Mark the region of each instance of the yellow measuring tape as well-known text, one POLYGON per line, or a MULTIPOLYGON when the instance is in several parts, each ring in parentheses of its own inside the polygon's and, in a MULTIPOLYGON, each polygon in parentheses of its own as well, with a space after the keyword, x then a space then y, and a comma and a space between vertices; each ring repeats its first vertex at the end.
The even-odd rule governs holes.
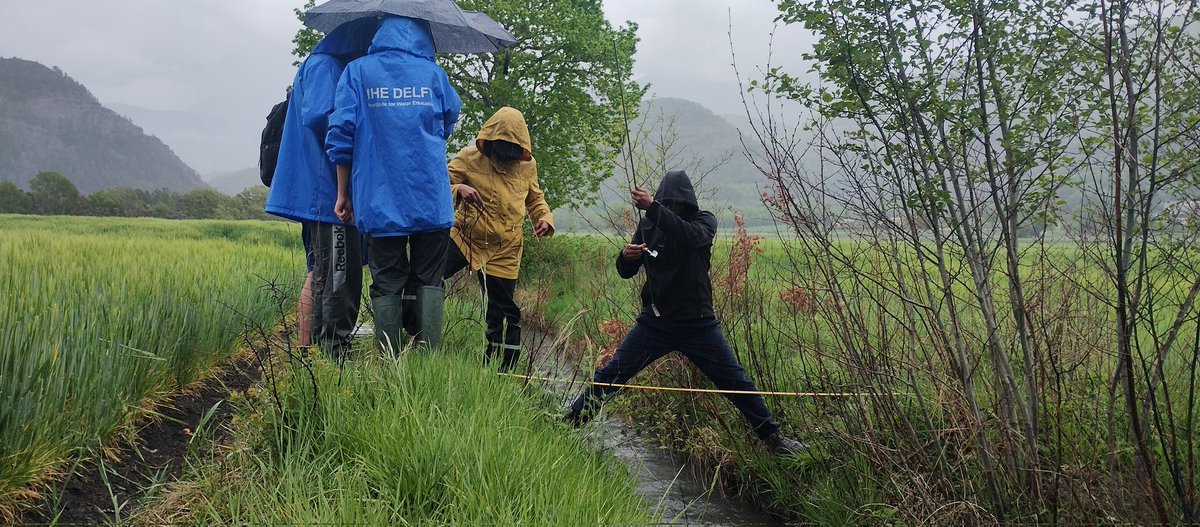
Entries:
MULTIPOLYGON (((870 392, 789 392, 765 391, 728 390, 693 388, 684 388, 626 384, 593 382, 591 385, 657 391, 726 394, 753 395, 799 397, 850 397, 874 395, 870 392)), ((499 373, 500 376, 564 384, 572 384, 579 381, 574 381, 556 378, 507 373, 499 373)), ((911 394, 901 393, 897 394, 891 393, 877 393, 875 395, 904 396, 910 396, 911 394)))

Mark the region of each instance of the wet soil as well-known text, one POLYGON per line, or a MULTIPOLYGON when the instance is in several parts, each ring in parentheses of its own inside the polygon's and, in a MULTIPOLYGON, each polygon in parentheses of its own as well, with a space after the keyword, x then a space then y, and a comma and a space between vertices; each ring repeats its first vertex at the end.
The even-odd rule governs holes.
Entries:
POLYGON ((130 516, 142 501, 178 478, 182 471, 191 441, 202 418, 216 406, 205 426, 204 437, 218 442, 227 436, 233 406, 223 402, 231 392, 244 390, 260 378, 259 369, 249 357, 226 366, 218 375, 160 404, 157 411, 162 417, 147 418, 141 425, 132 444, 119 445, 115 461, 99 459, 76 465, 65 481, 55 486, 55 492, 25 515, 26 525, 96 525, 116 523, 130 516))

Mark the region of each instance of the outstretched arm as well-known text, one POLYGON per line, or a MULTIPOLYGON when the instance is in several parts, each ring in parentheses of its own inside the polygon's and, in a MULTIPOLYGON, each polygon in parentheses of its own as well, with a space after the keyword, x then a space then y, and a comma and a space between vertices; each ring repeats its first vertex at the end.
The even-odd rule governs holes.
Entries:
POLYGON ((715 217, 707 213, 703 213, 690 220, 683 219, 661 203, 654 199, 645 189, 636 188, 631 191, 631 195, 634 205, 639 209, 645 211, 645 219, 663 231, 669 238, 686 247, 699 247, 710 244, 714 238, 717 225, 715 217))

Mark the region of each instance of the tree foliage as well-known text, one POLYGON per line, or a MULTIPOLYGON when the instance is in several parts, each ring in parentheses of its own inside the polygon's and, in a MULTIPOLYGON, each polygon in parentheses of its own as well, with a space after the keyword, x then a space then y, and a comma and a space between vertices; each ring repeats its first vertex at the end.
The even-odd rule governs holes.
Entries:
POLYGON ((10 181, 0 182, 0 213, 4 213, 27 214, 33 211, 31 198, 23 191, 10 181))
POLYGON ((98 216, 129 217, 140 217, 149 215, 149 209, 144 199, 135 189, 122 187, 98 190, 88 196, 91 213, 98 216))
POLYGON ((70 181, 57 173, 43 172, 32 180, 30 192, 23 191, 12 182, 0 181, 0 214, 80 215, 118 217, 154 217, 168 219, 274 220, 278 218, 262 212, 268 189, 258 186, 249 188, 234 196, 225 195, 210 189, 202 189, 179 195, 167 189, 145 190, 123 187, 108 188, 96 191, 87 196, 81 196, 70 181))
MULTIPOLYGON (((299 66, 303 58, 306 57, 321 39, 323 35, 317 30, 306 27, 302 27, 296 34, 292 41, 294 46, 292 54, 299 58, 293 62, 293 66, 299 66)), ((301 8, 294 9, 293 12, 302 23, 305 19, 305 13, 315 6, 315 0, 306 0, 305 5, 301 8)))
MULTIPOLYGON (((465 9, 483 11, 506 27, 519 41, 512 49, 493 54, 445 55, 438 57, 465 104, 449 149, 451 155, 472 142, 481 125, 500 107, 509 106, 522 110, 528 123, 539 168, 539 179, 551 207, 587 204, 595 200, 600 182, 612 175, 614 154, 619 151, 623 135, 621 98, 633 118, 647 88, 632 81, 631 68, 638 40, 636 36, 637 25, 629 21, 617 28, 606 20, 599 0, 466 0, 458 3, 465 9)), ((310 30, 303 30, 295 37, 297 55, 307 54, 315 44, 310 30)))
POLYGON ((40 172, 29 183, 30 190, 29 194, 34 211, 40 214, 57 215, 80 213, 81 197, 76 186, 67 178, 56 172, 40 172))
POLYGON ((451 56, 442 62, 465 102, 455 139, 459 144, 468 143, 489 116, 503 105, 523 110, 530 129, 539 166, 539 178, 551 206, 587 204, 594 198, 600 182, 612 175, 612 156, 619 151, 623 140, 622 93, 627 110, 635 115, 646 88, 632 82, 630 73, 637 42, 635 23, 615 28, 605 19, 599 0, 486 1, 474 0, 459 3, 466 9, 484 10, 518 37, 518 45, 505 53, 451 56))
MULTIPOLYGON (((827 319, 836 321, 840 353, 870 366, 856 371, 883 391, 917 391, 928 382, 947 388, 933 404, 918 400, 903 411, 933 429, 946 406, 959 408, 953 422, 970 433, 929 443, 914 430, 896 429, 883 442, 903 453, 871 470, 886 474, 908 522, 919 523, 945 512, 940 491, 973 480, 970 500, 1000 523, 1197 522, 1196 433, 1200 277, 1196 232, 1168 224, 1165 202, 1185 202, 1197 193, 1200 84, 1200 11, 1196 3, 1173 0, 1022 0, 996 3, 983 0, 778 0, 782 23, 801 25, 818 39, 807 56, 818 82, 770 66, 750 88, 811 109, 810 144, 779 128, 774 115, 761 116, 753 129, 763 153, 750 153, 772 186, 764 199, 803 246, 793 259, 811 289, 829 294, 827 319), (1047 227, 1075 242, 1064 249, 1048 244, 1047 227), (1082 211, 1062 207, 1065 195, 1082 196, 1082 211), (880 371, 909 371, 907 381, 875 376, 880 371), (1086 324, 1074 314, 1104 305, 1086 324), (858 257, 868 247, 882 258, 868 262, 858 257)), ((885 404, 874 407, 884 415, 899 415, 885 404)))
POLYGON ((178 197, 176 208, 184 217, 206 219, 215 218, 219 207, 226 201, 226 196, 212 189, 201 189, 186 193, 178 197))

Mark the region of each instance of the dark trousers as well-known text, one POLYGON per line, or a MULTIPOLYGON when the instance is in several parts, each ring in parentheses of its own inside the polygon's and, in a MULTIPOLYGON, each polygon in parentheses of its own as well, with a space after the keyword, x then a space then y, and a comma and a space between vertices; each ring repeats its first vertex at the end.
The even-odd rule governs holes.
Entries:
MULTIPOLYGON (((594 373, 594 382, 625 384, 639 372, 670 352, 678 350, 721 390, 756 391, 755 386, 737 360, 717 324, 699 327, 691 326, 675 326, 660 322, 649 325, 643 322, 643 315, 624 339, 611 359, 594 373)), ((761 396, 746 394, 724 394, 743 415, 759 437, 765 437, 777 431, 780 425, 775 421, 761 396)), ((593 385, 578 397, 572 405, 571 416, 578 422, 586 421, 594 414, 603 398, 620 390, 616 387, 593 385)))
POLYGON ((439 230, 398 237, 370 237, 368 263, 373 279, 370 291, 371 298, 400 295, 407 289, 414 291, 421 286, 441 286, 447 247, 449 243, 449 230, 439 230))
POLYGON ((313 342, 326 348, 327 353, 338 355, 349 348, 360 308, 362 285, 362 252, 360 232, 354 227, 331 223, 308 222, 305 231, 309 238, 306 243, 313 261, 313 275, 311 288, 313 300, 313 342))
MULTIPOLYGON (((521 341, 521 311, 515 300, 516 279, 498 278, 478 271, 477 276, 481 289, 485 292, 487 304, 485 319, 486 323, 485 336, 488 342, 487 356, 489 360, 501 353, 504 358, 501 369, 507 370, 513 366, 519 358, 521 341)), ((452 243, 448 250, 444 276, 446 280, 470 264, 456 245, 452 243)))

